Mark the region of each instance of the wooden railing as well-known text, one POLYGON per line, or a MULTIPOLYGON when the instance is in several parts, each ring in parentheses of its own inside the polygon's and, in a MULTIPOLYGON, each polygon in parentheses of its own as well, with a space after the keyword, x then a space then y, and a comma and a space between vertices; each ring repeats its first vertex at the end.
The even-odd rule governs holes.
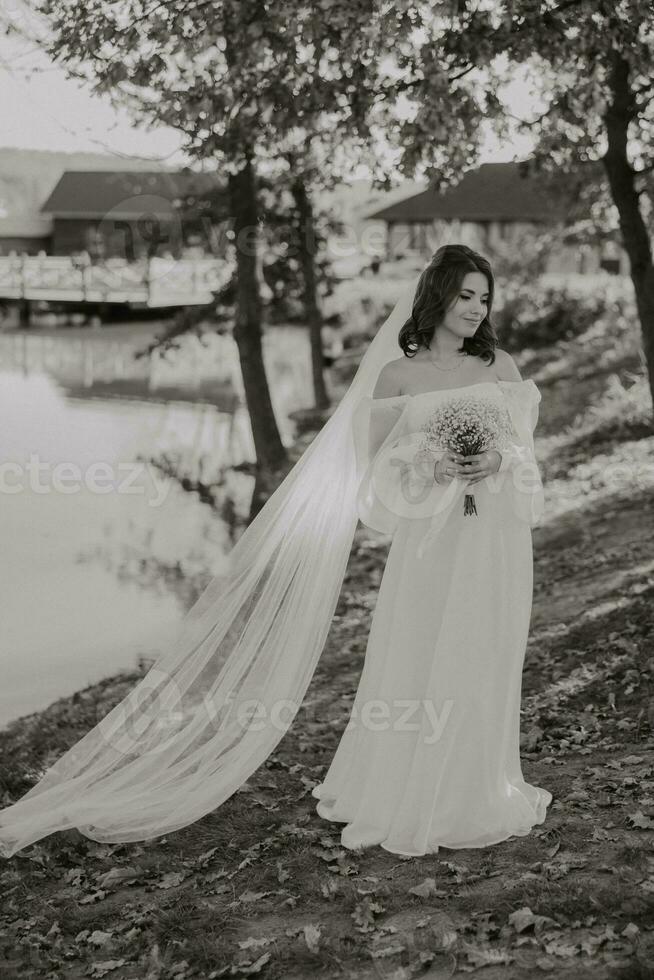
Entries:
POLYGON ((121 259, 107 260, 101 264, 83 263, 69 256, 0 256, 0 299, 57 300, 61 301, 123 303, 135 306, 159 307, 197 305, 210 302, 213 294, 225 285, 233 271, 230 264, 222 259, 209 258, 180 260, 155 257, 130 263, 121 259))

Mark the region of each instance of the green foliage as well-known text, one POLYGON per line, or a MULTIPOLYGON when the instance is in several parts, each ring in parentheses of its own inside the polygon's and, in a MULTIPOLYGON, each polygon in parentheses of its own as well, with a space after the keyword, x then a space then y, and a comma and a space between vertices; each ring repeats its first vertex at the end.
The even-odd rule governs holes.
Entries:
POLYGON ((558 286, 544 286, 536 281, 527 289, 520 283, 504 283, 502 290, 504 301, 502 307, 493 309, 493 319, 502 349, 514 352, 527 348, 547 348, 562 340, 569 340, 582 334, 595 323, 609 314, 623 316, 633 304, 625 297, 608 298, 600 291, 585 296, 558 286))
POLYGON ((582 163, 591 171, 604 150, 609 113, 619 111, 632 122, 636 170, 647 180, 647 164, 652 162, 650 131, 652 102, 651 65, 654 52, 651 5, 647 0, 624 0, 619 5, 605 0, 563 0, 547 6, 538 0, 501 0, 481 6, 442 0, 414 11, 421 30, 420 42, 411 44, 411 35, 397 37, 398 60, 406 69, 396 88, 409 91, 419 108, 416 116, 398 124, 397 144, 404 147, 399 167, 409 177, 422 165, 436 185, 457 180, 477 154, 482 120, 491 125, 502 140, 516 130, 535 138, 534 160, 547 171, 577 170, 582 163), (515 115, 508 110, 502 89, 522 73, 524 87, 532 90, 541 105, 533 111, 515 115), (615 67, 624 63, 628 67, 630 98, 617 100, 615 67))
POLYGON ((330 292, 336 282, 326 250, 327 237, 336 230, 336 222, 328 208, 313 207, 313 228, 303 230, 298 222, 295 204, 283 176, 261 178, 259 182, 261 229, 262 274, 267 290, 267 322, 271 324, 300 322, 304 323, 306 318, 303 297, 305 287, 301 264, 302 235, 306 236, 304 244, 313 250, 317 280, 324 293, 330 292))

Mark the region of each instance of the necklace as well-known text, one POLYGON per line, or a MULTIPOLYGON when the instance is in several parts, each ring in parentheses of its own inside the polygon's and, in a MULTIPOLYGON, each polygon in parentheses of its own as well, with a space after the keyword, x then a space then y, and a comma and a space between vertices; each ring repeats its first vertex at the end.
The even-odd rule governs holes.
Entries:
MULTIPOLYGON (((449 371, 454 370, 460 365, 460 360, 452 367, 441 367, 430 357, 429 359, 433 366, 440 370, 445 371, 449 371)), ((457 352, 457 358, 462 358, 468 355, 464 352, 457 352)))

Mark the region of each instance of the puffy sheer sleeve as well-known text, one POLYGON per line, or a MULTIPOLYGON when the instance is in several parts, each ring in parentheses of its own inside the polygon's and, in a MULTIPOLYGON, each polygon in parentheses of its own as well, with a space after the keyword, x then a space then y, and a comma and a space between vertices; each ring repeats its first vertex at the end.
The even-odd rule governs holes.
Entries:
POLYGON ((442 486, 434 482, 434 463, 443 455, 440 451, 428 452, 420 449, 421 432, 412 430, 410 423, 410 397, 405 395, 382 398, 364 397, 356 408, 353 419, 358 482, 357 507, 359 518, 366 526, 384 533, 393 534, 401 518, 416 519, 445 512, 464 486, 458 481, 442 486))
POLYGON ((502 459, 498 472, 506 474, 513 510, 518 518, 533 526, 541 519, 544 509, 544 491, 540 472, 535 453, 533 434, 538 420, 541 394, 534 382, 529 380, 517 382, 499 381, 505 395, 513 427, 512 437, 499 449, 502 459))

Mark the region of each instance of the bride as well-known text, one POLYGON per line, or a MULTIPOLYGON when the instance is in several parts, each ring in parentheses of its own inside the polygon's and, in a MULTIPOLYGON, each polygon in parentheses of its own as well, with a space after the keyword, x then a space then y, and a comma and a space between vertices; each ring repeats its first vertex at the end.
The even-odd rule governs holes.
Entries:
POLYGON ((247 781, 280 741, 300 707, 328 635, 358 520, 392 537, 352 716, 324 779, 313 791, 320 817, 344 823, 341 843, 352 848, 377 844, 398 854, 419 855, 445 848, 480 847, 526 832, 544 820, 551 793, 524 782, 519 758, 520 688, 532 599, 531 529, 543 512, 543 489, 532 443, 540 394, 534 382, 522 380, 509 354, 499 351, 491 320, 494 280, 489 262, 465 245, 441 246, 416 281, 405 290, 370 345, 337 409, 231 550, 224 572, 214 578, 188 612, 167 649, 122 702, 48 768, 22 798, 0 811, 0 853, 7 857, 55 831, 75 828, 97 842, 129 842, 170 834, 216 809, 247 781))
POLYGON ((323 783, 313 789, 320 816, 345 823, 340 840, 347 849, 379 844, 386 850, 405 855, 421 855, 447 848, 482 847, 525 833, 544 820, 551 793, 524 782, 519 757, 520 687, 532 600, 531 524, 539 514, 517 507, 505 474, 526 457, 509 441, 512 435, 506 396, 529 399, 534 407, 540 396, 533 382, 523 382, 511 356, 498 349, 489 317, 494 281, 487 261, 451 246, 423 274, 411 316, 398 335, 403 354, 382 367, 371 398, 360 406, 358 423, 369 464, 359 497, 361 519, 369 526, 394 533, 370 630, 363 671, 350 719, 323 783), (434 415, 441 419, 449 410, 458 421, 476 405, 505 421, 498 447, 467 455, 442 447, 425 455, 422 435, 434 415), (475 485, 476 517, 454 505, 461 495, 444 489, 456 483, 464 491, 475 485), (492 487, 487 479, 498 472, 505 477, 492 487))

